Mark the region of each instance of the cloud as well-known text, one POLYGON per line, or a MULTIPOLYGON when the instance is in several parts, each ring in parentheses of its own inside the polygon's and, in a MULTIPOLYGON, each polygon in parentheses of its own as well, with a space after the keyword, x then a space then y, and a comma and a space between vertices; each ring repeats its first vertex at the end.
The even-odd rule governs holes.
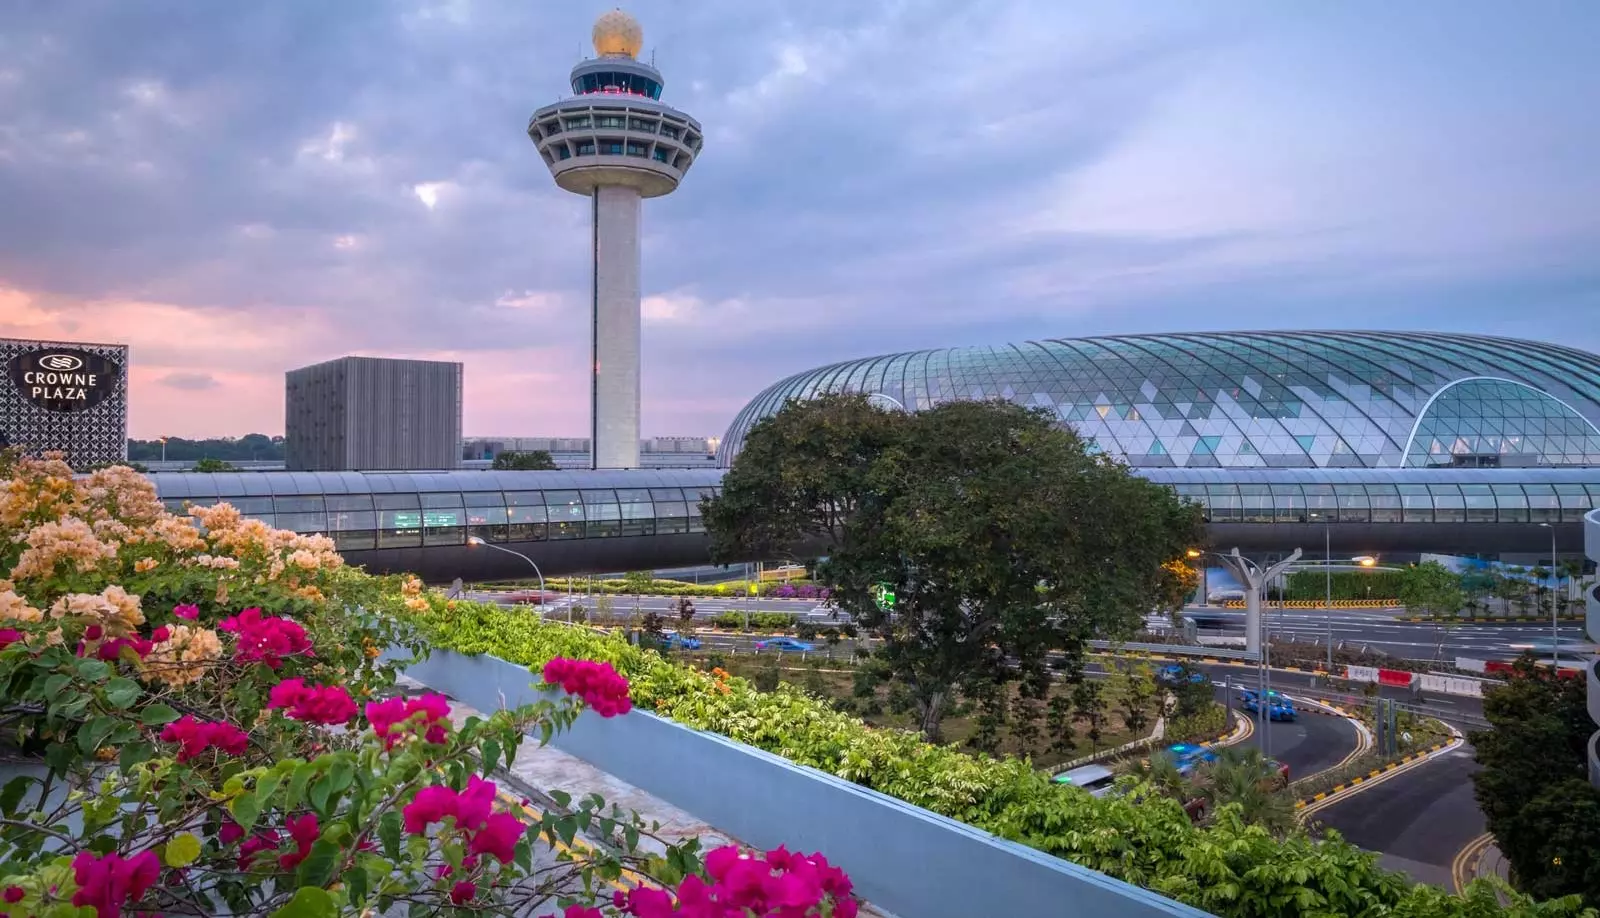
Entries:
POLYGON ((176 389, 190 391, 197 391, 215 388, 220 385, 217 379, 208 373, 173 372, 161 377, 157 382, 162 385, 176 389))
MULTIPOLYGON (((823 362, 913 348, 1075 334, 1314 324, 1494 331, 1600 347, 1600 332, 1570 318, 1598 311, 1592 252, 1600 248, 1600 126, 1585 114, 1599 82, 1583 45, 1600 12, 1463 5, 1446 22, 1417 9, 1147 8, 1138 4, 957 3, 950 0, 640 3, 634 7, 672 103, 705 124, 707 144, 679 191, 643 206, 645 434, 719 434, 742 402, 779 377, 823 362)), ((130 341, 134 433, 222 434, 281 429, 283 371, 341 354, 450 355, 466 364, 468 433, 581 435, 586 420, 590 235, 586 202, 556 188, 523 131, 530 112, 558 97, 602 5, 406 0, 390 4, 83 3, 0 7, 0 333, 130 341), (172 386, 181 373, 217 381, 205 390, 172 386)))

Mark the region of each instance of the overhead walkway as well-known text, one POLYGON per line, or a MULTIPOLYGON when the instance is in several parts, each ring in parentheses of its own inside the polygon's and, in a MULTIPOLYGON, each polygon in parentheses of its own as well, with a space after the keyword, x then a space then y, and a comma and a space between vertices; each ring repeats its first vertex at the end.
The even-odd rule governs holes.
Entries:
MULTIPOLYGON (((647 469, 619 471, 270 472, 150 473, 168 508, 229 502, 245 514, 283 529, 330 535, 348 561, 378 572, 412 571, 430 582, 527 577, 532 571, 520 558, 467 544, 474 536, 532 557, 545 575, 686 567, 709 563, 709 550, 698 502, 718 492, 723 469, 647 469)), ((1547 470, 1513 469, 1141 469, 1138 474, 1168 485, 1205 506, 1211 544, 1262 553, 1321 547, 1326 529, 1334 552, 1491 554, 1548 552, 1553 528, 1562 553, 1581 551, 1582 514, 1600 505, 1600 468, 1547 470)))

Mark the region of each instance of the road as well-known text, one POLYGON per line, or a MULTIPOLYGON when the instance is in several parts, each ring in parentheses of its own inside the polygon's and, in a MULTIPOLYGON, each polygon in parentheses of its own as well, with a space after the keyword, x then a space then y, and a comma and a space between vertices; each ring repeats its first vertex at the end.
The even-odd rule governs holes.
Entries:
MULTIPOLYGON (((1405 659, 1450 661, 1458 656, 1480 658, 1513 658, 1520 652, 1510 645, 1551 638, 1551 628, 1547 623, 1451 624, 1399 621, 1399 611, 1373 610, 1335 610, 1331 624, 1335 645, 1355 649, 1364 648, 1405 659)), ((1263 612, 1267 631, 1286 640, 1320 644, 1327 641, 1329 623, 1322 610, 1268 609, 1263 612)), ((1200 635, 1244 636, 1244 611, 1214 607, 1190 607, 1184 612, 1221 620, 1222 628, 1201 628, 1200 635)), ((1561 637, 1583 640, 1581 624, 1563 622, 1558 628, 1561 637)))
POLYGON ((1314 814, 1310 821, 1338 831, 1349 841, 1367 850, 1379 852, 1382 866, 1403 871, 1415 880, 1453 891, 1452 860, 1462 848, 1485 831, 1485 822, 1474 798, 1471 776, 1477 769, 1470 746, 1464 745, 1409 770, 1395 773, 1392 777, 1343 793, 1332 805, 1314 814))

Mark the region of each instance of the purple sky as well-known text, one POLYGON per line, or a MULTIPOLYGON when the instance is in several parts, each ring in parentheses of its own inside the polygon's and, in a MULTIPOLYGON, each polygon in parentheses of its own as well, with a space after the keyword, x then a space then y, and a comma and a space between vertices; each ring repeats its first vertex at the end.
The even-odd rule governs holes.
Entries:
MULTIPOLYGON (((1600 351, 1600 44, 1600 6, 1569 2, 1422 2, 1384 5, 1257 2, 1057 2, 640 0, 631 5, 667 82, 664 98, 706 125, 706 149, 677 193, 645 205, 645 435, 719 435, 744 401, 781 376, 829 361, 896 350, 1102 333, 1336 327, 1462 331, 1542 338, 1600 351)), ((603 2, 295 0, 256 4, 83 0, 0 6, 0 336, 127 341, 133 348, 132 432, 135 436, 281 433, 284 370, 348 353, 463 360, 468 435, 580 435, 586 432, 587 206, 555 188, 523 129, 532 110, 559 97, 603 2)))

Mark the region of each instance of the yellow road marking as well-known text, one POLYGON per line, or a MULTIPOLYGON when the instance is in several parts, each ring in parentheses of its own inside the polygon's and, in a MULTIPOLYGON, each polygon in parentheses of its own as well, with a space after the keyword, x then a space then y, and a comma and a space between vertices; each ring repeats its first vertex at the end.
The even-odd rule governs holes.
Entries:
POLYGON ((1482 853, 1494 840, 1491 834, 1485 833, 1468 842, 1453 858, 1451 869, 1452 882, 1458 894, 1464 892, 1467 885, 1469 885, 1476 871, 1477 861, 1481 857, 1482 853))

